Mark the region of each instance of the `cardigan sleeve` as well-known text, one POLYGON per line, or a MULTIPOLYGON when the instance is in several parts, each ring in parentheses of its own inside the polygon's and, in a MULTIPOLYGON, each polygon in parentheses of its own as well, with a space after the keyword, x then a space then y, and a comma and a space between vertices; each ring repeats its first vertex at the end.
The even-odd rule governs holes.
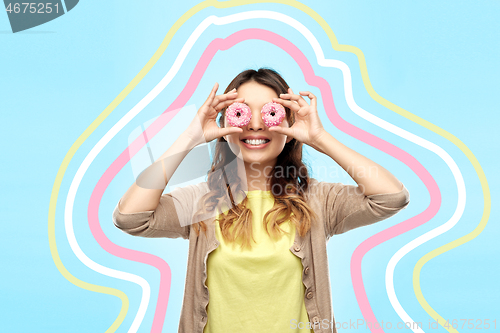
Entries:
POLYGON ((160 197, 159 204, 155 210, 131 213, 123 213, 119 211, 120 200, 113 212, 112 217, 114 225, 122 231, 134 236, 147 237, 158 237, 177 238, 181 237, 185 239, 189 239, 190 230, 190 226, 192 222, 192 218, 195 213, 196 204, 204 193, 200 184, 177 188, 175 188, 172 192, 164 194, 160 197))
POLYGON ((325 197, 325 228, 328 238, 335 234, 341 234, 353 229, 371 224, 389 218, 408 206, 410 195, 403 183, 400 191, 395 193, 377 194, 365 196, 361 189, 357 186, 338 183, 332 183, 320 182, 323 186, 321 192, 325 197))

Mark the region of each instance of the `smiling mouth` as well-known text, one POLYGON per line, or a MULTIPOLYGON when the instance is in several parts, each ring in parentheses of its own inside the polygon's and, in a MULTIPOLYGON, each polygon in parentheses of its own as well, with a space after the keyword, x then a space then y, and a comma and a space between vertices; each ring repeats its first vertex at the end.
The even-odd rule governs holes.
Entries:
POLYGON ((255 146, 259 146, 267 143, 271 141, 268 139, 255 139, 249 140, 246 139, 240 140, 248 145, 255 146))

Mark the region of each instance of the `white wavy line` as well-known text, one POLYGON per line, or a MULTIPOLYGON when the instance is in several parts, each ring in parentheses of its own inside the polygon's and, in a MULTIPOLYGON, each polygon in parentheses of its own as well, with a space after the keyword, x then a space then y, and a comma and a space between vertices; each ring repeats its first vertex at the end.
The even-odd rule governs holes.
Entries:
POLYGON ((197 28, 190 37, 182 49, 171 68, 160 82, 138 103, 111 128, 99 141, 91 150, 78 169, 72 182, 69 190, 65 207, 65 228, 68 241, 72 250, 80 261, 88 267, 93 270, 104 275, 132 282, 138 284, 142 289, 143 293, 138 311, 128 332, 135 333, 139 328, 144 318, 150 298, 150 286, 144 278, 133 274, 112 269, 101 265, 88 258, 79 246, 74 233, 72 215, 76 194, 83 178, 88 169, 97 156, 108 143, 138 114, 167 86, 177 73, 188 54, 189 51, 202 33, 210 24, 205 26, 202 22, 197 28))
MULTIPOLYGON (((288 24, 297 30, 307 39, 314 51, 319 66, 337 68, 342 71, 344 79, 344 88, 347 102, 350 109, 360 117, 374 124, 433 152, 441 158, 451 170, 457 184, 458 196, 457 207, 453 215, 447 222, 440 226, 425 233, 404 246, 396 252, 390 260, 386 270, 386 286, 391 305, 403 321, 408 322, 414 322, 412 318, 408 315, 399 302, 396 295, 393 282, 395 266, 405 255, 422 244, 438 236, 451 229, 460 219, 464 212, 466 201, 466 190, 464 180, 458 166, 449 154, 439 146, 403 129, 400 128, 362 109, 355 103, 352 90, 352 81, 349 67, 343 62, 332 59, 325 59, 322 49, 319 43, 312 33, 302 24, 296 20, 284 14, 270 11, 249 11, 220 18, 218 25, 226 24, 253 18, 265 18, 279 21, 288 24)), ((411 329, 415 332, 423 332, 421 328, 411 329)), ((213 20, 218 20, 215 16, 213 20)))
MULTIPOLYGON (((386 270, 386 286, 391 303, 398 315, 406 322, 414 322, 400 304, 396 296, 393 283, 394 268, 402 257, 418 246, 452 228, 458 221, 462 215, 465 208, 466 193, 464 180, 458 166, 447 152, 437 145, 415 135, 369 113, 361 108, 355 103, 352 91, 352 82, 349 67, 343 62, 332 59, 325 59, 320 44, 314 36, 306 27, 296 20, 284 14, 271 11, 248 11, 222 17, 210 16, 203 20, 192 33, 178 55, 171 68, 160 82, 136 105, 114 125, 92 149, 80 167, 71 185, 65 212, 65 224, 67 236, 73 251, 84 264, 95 271, 105 275, 136 283, 140 285, 144 292, 138 312, 129 332, 136 332, 143 319, 149 300, 150 287, 148 283, 141 277, 102 266, 92 261, 81 251, 76 240, 72 226, 72 209, 77 190, 86 171, 95 158, 117 133, 122 129, 155 98, 160 94, 176 75, 192 47, 201 35, 211 24, 224 25, 250 19, 263 18, 282 22, 296 29, 306 38, 313 48, 320 66, 340 69, 344 77, 344 87, 347 102, 352 111, 364 119, 372 123, 433 152, 443 159, 451 170, 457 184, 458 192, 458 202, 456 211, 450 220, 444 224, 420 236, 400 249, 391 259, 386 270)), ((420 329, 411 329, 415 332, 424 332, 420 329)))
POLYGON ((74 202, 78 188, 85 173, 98 153, 96 148, 102 142, 100 141, 91 151, 87 156, 78 170, 71 184, 68 194, 65 209, 65 222, 66 234, 71 248, 80 261, 93 270, 104 275, 132 282, 137 284, 142 288, 143 292, 140 305, 136 316, 128 332, 137 332, 141 324, 146 312, 150 297, 150 286, 144 278, 130 273, 120 271, 103 266, 93 261, 85 255, 77 243, 73 228, 72 215, 74 202))

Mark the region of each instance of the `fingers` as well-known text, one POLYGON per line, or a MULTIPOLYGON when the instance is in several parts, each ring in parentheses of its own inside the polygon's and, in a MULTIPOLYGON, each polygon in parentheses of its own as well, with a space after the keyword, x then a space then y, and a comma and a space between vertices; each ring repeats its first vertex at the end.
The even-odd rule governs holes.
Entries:
MULTIPOLYGON (((236 89, 234 89, 228 92, 228 93, 216 96, 215 97, 212 102, 210 106, 217 110, 217 106, 221 103, 230 100, 232 101, 233 100, 237 97, 237 94, 236 89)), ((219 110, 222 109, 221 107, 219 110)))
POLYGON ((280 98, 295 101, 301 107, 309 106, 309 104, 305 101, 303 97, 299 95, 293 94, 293 92, 291 88, 288 89, 289 93, 287 94, 280 94, 280 98))
POLYGON ((218 83, 216 82, 213 87, 207 99, 203 105, 208 106, 212 103, 216 93, 218 89, 218 83))
POLYGON ((242 133, 243 131, 243 129, 238 127, 226 127, 224 128, 220 128, 219 133, 219 137, 231 134, 242 133))
POLYGON ((220 112, 223 108, 228 106, 234 103, 242 103, 244 102, 244 98, 239 98, 235 99, 229 99, 216 105, 214 108, 217 112, 220 112))
POLYGON ((293 112, 297 112, 300 110, 300 106, 294 101, 286 100, 279 98, 273 98, 273 101, 281 104, 286 107, 290 108, 293 112))
POLYGON ((308 96, 308 97, 311 101, 311 106, 316 107, 317 107, 317 99, 315 95, 308 91, 300 91, 299 94, 303 96, 308 96))
POLYGON ((271 132, 277 132, 277 133, 293 137, 292 132, 293 134, 293 130, 291 128, 287 127, 275 126, 273 126, 269 128, 270 133, 271 132))
MULTIPOLYGON (((308 91, 300 91, 299 93, 300 95, 293 94, 293 92, 291 88, 288 89, 288 94, 280 94, 281 98, 296 102, 300 107, 309 106, 309 105, 302 96, 307 96, 310 100, 311 106, 315 108, 317 107, 317 99, 315 95, 308 91)), ((291 103, 286 106, 290 107, 291 103)))

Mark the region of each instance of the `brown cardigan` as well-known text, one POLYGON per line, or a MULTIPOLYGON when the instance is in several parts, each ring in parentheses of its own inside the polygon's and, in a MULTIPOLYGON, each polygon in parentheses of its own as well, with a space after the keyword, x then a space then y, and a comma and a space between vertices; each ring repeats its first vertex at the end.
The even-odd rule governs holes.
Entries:
MULTIPOLYGON (((327 242, 332 235, 346 232, 352 229, 371 224, 391 217, 409 204, 409 191, 402 185, 402 191, 396 193, 365 196, 356 186, 337 183, 319 182, 311 177, 306 200, 309 205, 319 217, 317 221, 312 221, 312 227, 303 238, 296 233, 294 244, 289 250, 301 260, 303 268, 302 280, 306 289, 304 297, 306 309, 312 325, 316 323, 314 332, 336 332, 332 306, 327 251, 327 242)), ((197 210, 197 201, 209 190, 207 182, 175 189, 170 193, 162 194, 157 210, 126 214, 119 212, 119 202, 113 211, 113 223, 121 230, 131 235, 145 237, 189 238, 188 265, 186 275, 186 282, 178 332, 183 333, 202 333, 207 321, 206 307, 209 300, 209 292, 206 286, 206 262, 209 254, 220 245, 215 236, 215 224, 211 223, 207 224, 207 238, 202 231, 199 236, 190 228, 192 217, 197 210)))

